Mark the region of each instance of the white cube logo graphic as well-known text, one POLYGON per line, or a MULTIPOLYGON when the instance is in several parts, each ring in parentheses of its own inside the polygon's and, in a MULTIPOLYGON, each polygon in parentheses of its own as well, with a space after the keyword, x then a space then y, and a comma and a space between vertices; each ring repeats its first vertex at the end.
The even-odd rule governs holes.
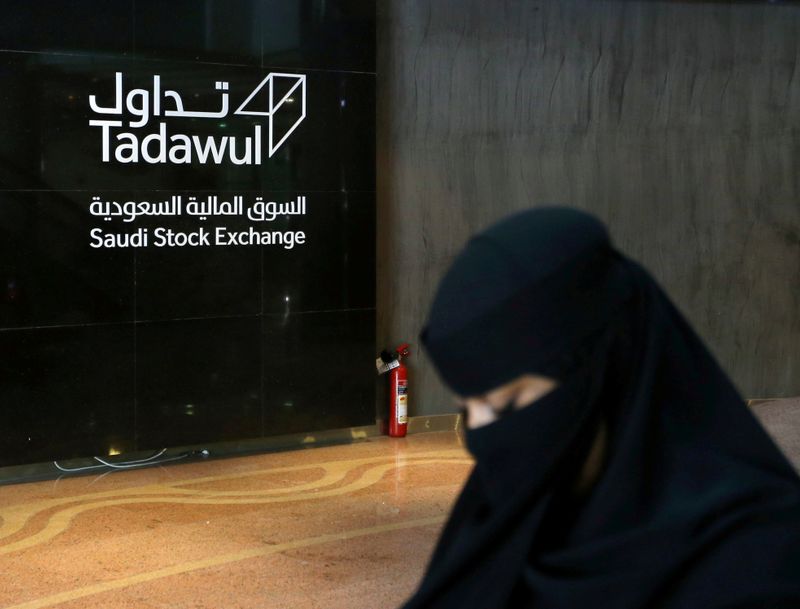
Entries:
POLYGON ((270 73, 262 80, 244 101, 235 112, 235 114, 243 115, 264 116, 268 117, 269 158, 274 154, 306 117, 306 75, 302 75, 286 73, 270 73), (275 120, 284 106, 284 113, 288 113, 285 107, 291 104, 292 111, 296 111, 298 100, 300 104, 300 115, 285 132, 275 125, 275 120), (245 110, 245 107, 267 86, 267 110, 245 110), (276 89, 279 85, 289 85, 288 91, 276 99, 276 89))

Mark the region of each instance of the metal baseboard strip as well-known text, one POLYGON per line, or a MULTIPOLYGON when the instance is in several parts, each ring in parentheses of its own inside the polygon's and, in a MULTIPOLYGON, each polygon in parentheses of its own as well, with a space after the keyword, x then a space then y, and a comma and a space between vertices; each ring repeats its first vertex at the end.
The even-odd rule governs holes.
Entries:
MULTIPOLYGON (((381 425, 377 423, 372 425, 242 440, 182 446, 170 448, 157 460, 145 467, 155 465, 163 459, 169 464, 196 462, 204 458, 199 453, 204 450, 208 450, 208 456, 215 458, 229 458, 261 453, 283 451, 357 442, 381 436, 381 425)), ((51 462, 0 467, 0 485, 56 479, 63 476, 89 476, 102 474, 113 470, 96 466, 100 464, 92 457, 57 461, 60 467, 67 470, 77 470, 72 472, 61 471, 51 462)), ((409 417, 408 434, 431 432, 458 431, 461 427, 461 416, 456 414, 409 417)), ((112 457, 99 455, 105 461, 116 464, 149 458, 155 451, 138 451, 112 457)))
POLYGON ((462 427, 461 414, 444 414, 442 415, 431 415, 410 417, 408 423, 408 433, 412 434, 430 432, 460 431, 462 427))
MULTIPOLYGON (((242 440, 172 447, 152 463, 141 467, 150 467, 164 460, 168 464, 175 464, 197 462, 203 459, 199 452, 207 449, 209 457, 218 458, 237 457, 260 453, 302 449, 328 445, 343 444, 366 440, 381 435, 377 424, 363 426, 242 440)), ((100 464, 92 457, 58 460, 58 465, 65 470, 78 470, 73 472, 62 471, 52 462, 0 467, 0 485, 55 479, 64 476, 82 475, 87 476, 102 474, 113 470, 110 468, 94 467, 100 464)), ((97 455, 105 461, 116 464, 148 458, 157 451, 138 451, 112 457, 97 455)))

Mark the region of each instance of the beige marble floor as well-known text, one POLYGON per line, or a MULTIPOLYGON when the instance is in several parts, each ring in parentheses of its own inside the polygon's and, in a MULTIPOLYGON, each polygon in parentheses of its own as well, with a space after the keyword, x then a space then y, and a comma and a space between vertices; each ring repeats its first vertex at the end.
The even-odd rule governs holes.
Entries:
POLYGON ((454 433, 421 433, 404 439, 381 438, 350 445, 212 461, 13 486, 0 487, 0 608, 11 609, 57 607, 65 609, 165 608, 376 609, 397 607, 414 589, 445 518, 472 463, 454 433))

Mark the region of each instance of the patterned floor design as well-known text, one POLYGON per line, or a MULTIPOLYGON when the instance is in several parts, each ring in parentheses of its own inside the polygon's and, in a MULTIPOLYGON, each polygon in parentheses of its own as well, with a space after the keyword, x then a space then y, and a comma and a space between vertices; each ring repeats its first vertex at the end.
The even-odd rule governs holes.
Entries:
POLYGON ((350 445, 228 459, 6 487, 0 487, 0 609, 61 609, 172 608, 379 609, 396 607, 414 589, 438 533, 471 463, 455 433, 417 434, 404 439, 381 438, 350 445))

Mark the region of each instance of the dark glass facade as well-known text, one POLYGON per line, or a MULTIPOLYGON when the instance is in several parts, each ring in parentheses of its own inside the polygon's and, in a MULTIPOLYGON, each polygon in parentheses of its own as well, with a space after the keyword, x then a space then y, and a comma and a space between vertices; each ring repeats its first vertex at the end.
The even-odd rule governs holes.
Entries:
POLYGON ((53 460, 252 438, 374 423, 375 213, 375 7, 367 1, 264 0, 186 1, 59 0, 45 3, 7 2, 0 28, 0 222, 0 467, 53 460))

